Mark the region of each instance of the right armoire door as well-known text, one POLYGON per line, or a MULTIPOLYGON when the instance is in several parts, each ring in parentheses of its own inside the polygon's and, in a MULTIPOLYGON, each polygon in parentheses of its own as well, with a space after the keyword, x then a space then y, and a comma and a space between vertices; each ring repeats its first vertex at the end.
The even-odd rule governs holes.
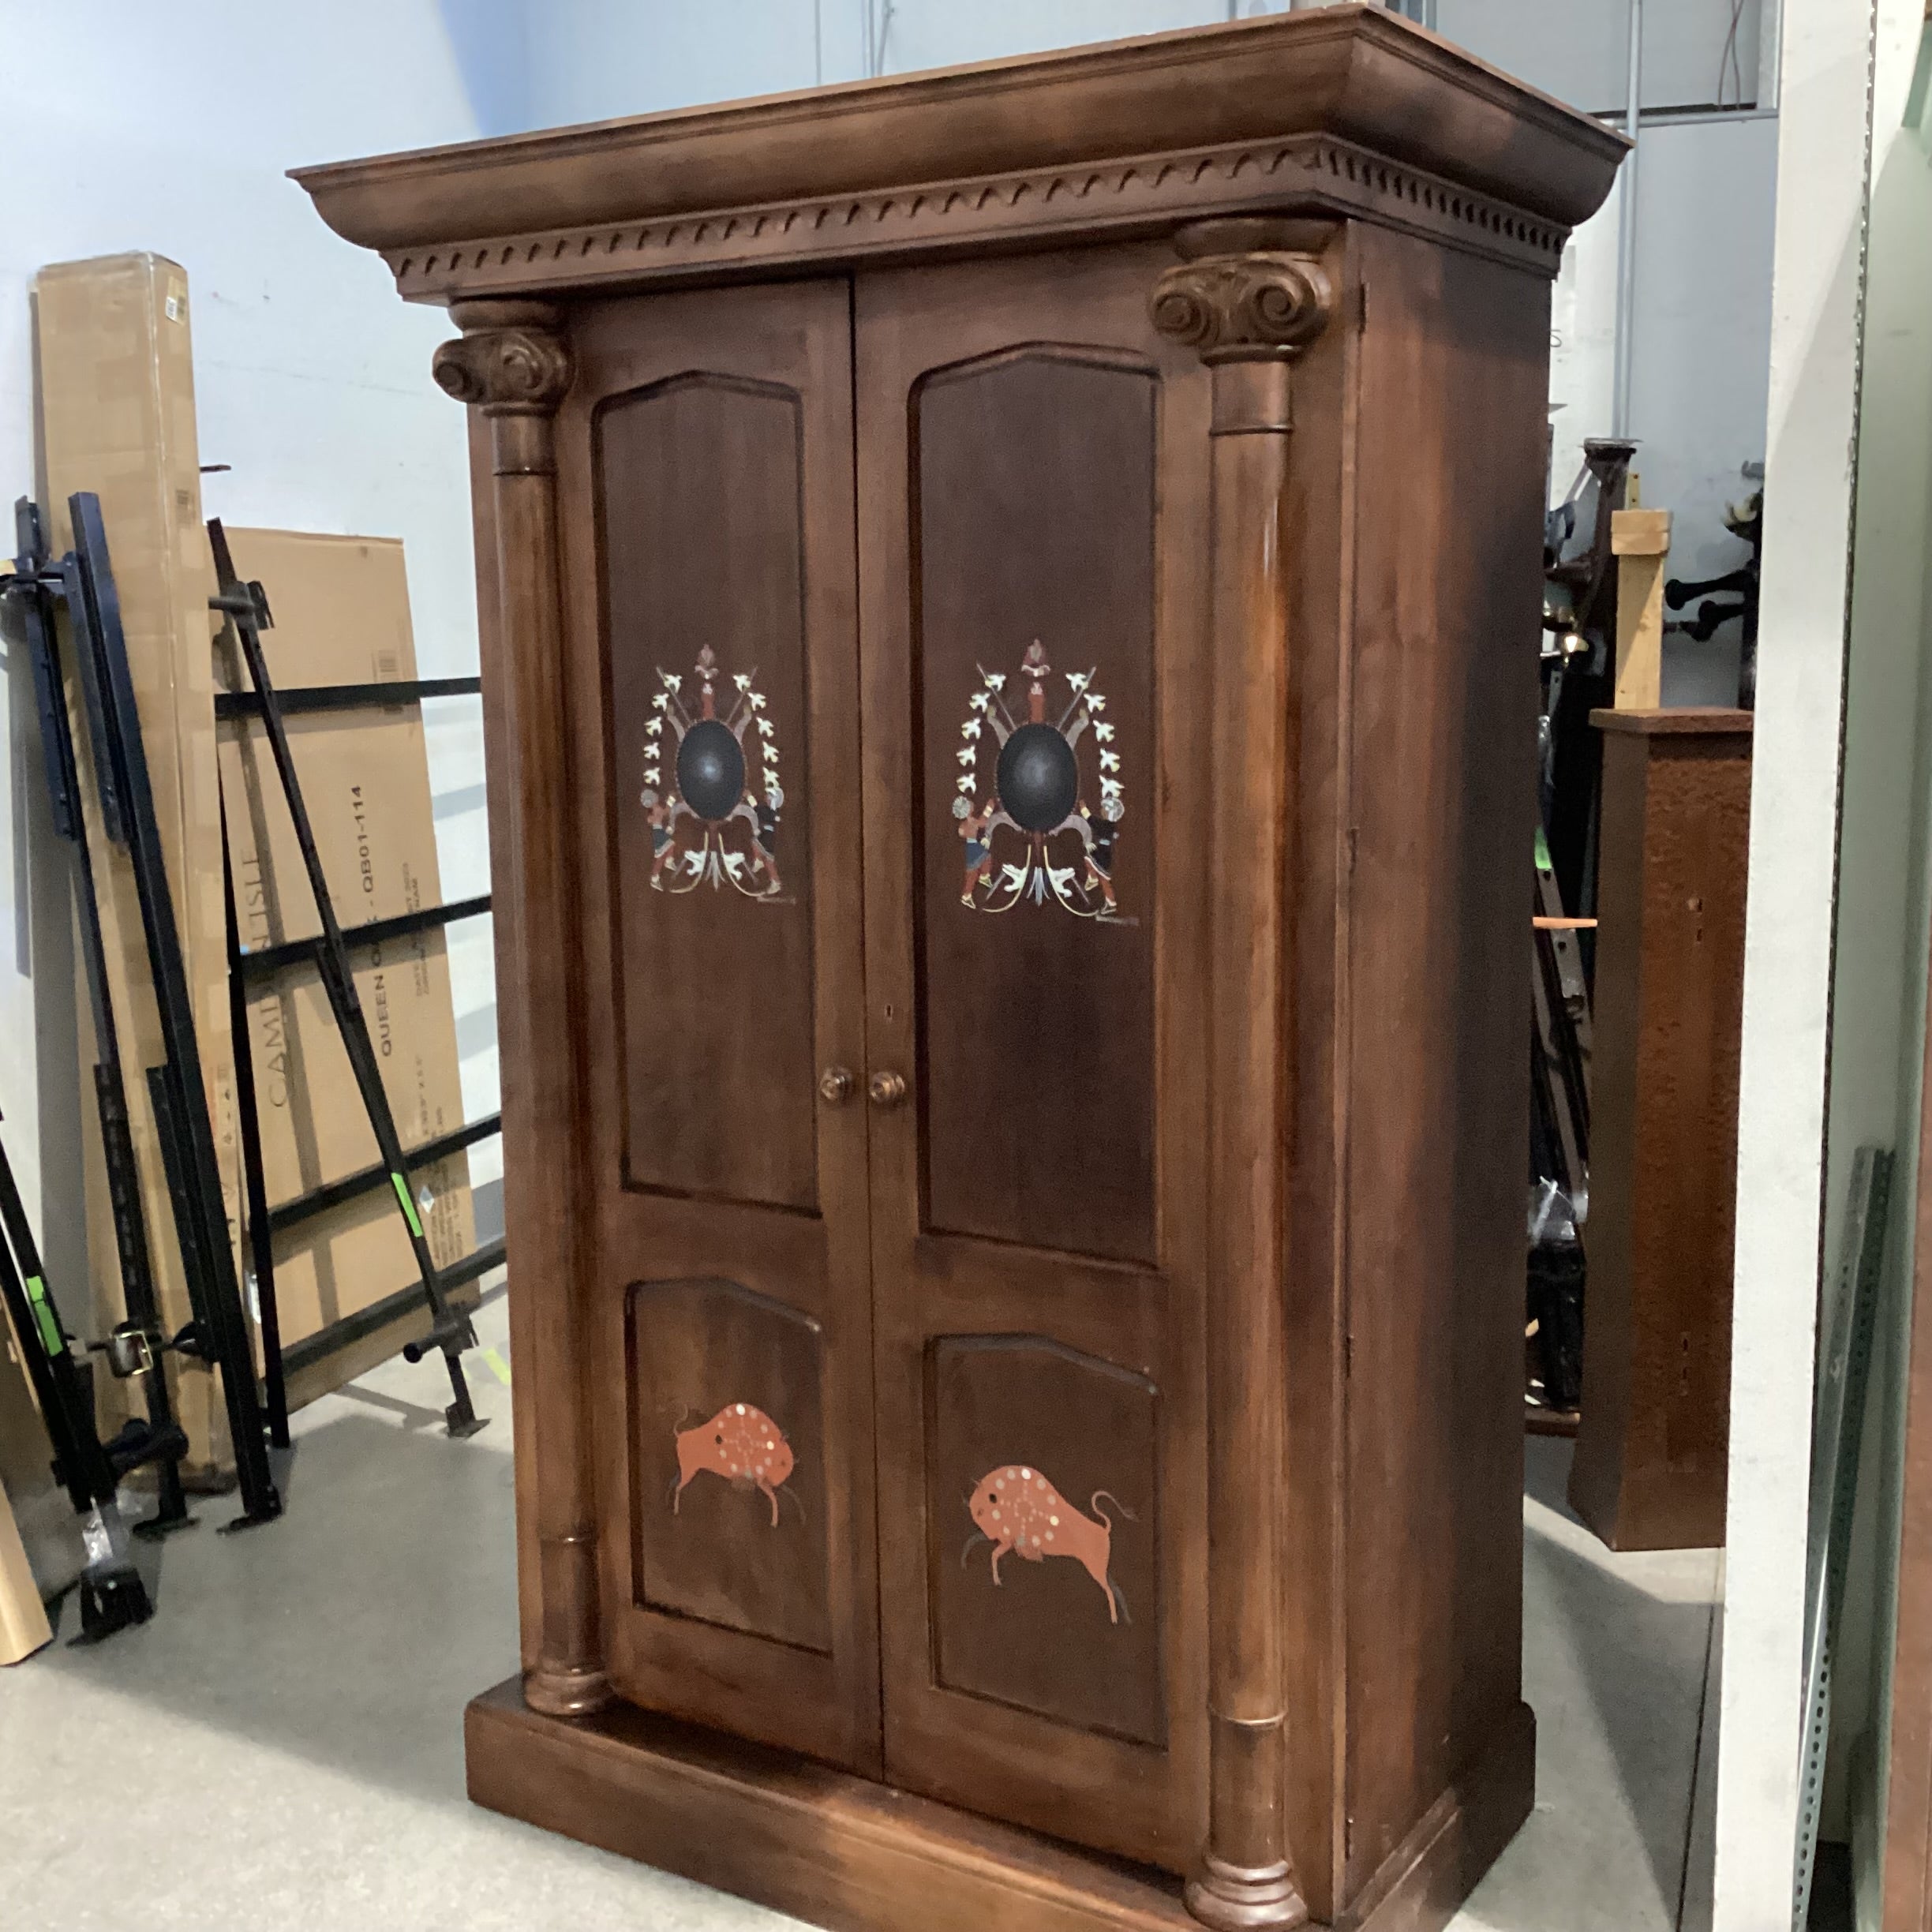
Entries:
POLYGON ((1208 384, 1196 356, 1156 336, 1147 299, 1172 251, 1136 245, 859 276, 854 333, 860 577, 866 962, 885 1765, 890 1781, 1082 1843, 1184 1869, 1201 1844, 1207 1798, 1203 1309, 1207 923, 1208 384))

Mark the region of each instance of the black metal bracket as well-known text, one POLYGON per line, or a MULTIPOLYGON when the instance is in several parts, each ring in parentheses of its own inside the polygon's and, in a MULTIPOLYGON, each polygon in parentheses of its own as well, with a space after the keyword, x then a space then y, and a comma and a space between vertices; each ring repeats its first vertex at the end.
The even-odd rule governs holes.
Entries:
MULTIPOLYGON (((244 1503, 243 1525, 272 1521, 282 1507, 269 1470, 254 1387, 253 1348, 234 1271, 194 1024, 99 499, 85 492, 69 497, 75 548, 56 564, 50 560, 39 509, 25 498, 16 504, 17 566, 4 590, 21 611, 32 667, 54 825, 74 851, 76 907, 96 1042, 95 1095, 127 1316, 103 1346, 113 1369, 142 1380, 148 1420, 128 1425, 103 1452, 115 1477, 148 1462, 159 1466, 157 1512, 136 1533, 158 1536, 189 1524, 178 1466, 188 1444, 173 1416, 162 1356, 171 1350, 197 1354, 219 1368, 244 1503), (161 1327, 79 775, 59 659, 55 613, 66 610, 103 828, 111 842, 126 848, 134 875, 166 1059, 147 1076, 195 1320, 171 1339, 161 1327)), ((119 1588, 94 1606, 95 1620, 117 1628, 132 1600, 119 1588)))
MULTIPOLYGON (((490 912, 492 900, 488 894, 469 899, 426 908, 343 929, 340 937, 351 951, 373 949, 422 931, 437 929, 490 912)), ((317 935, 238 952, 242 975, 252 981, 266 979, 289 967, 305 963, 320 963, 328 942, 325 935, 317 935)))
POLYGON ((268 1461, 268 1444, 253 1373, 253 1344, 234 1267, 194 1017, 100 504, 91 492, 69 498, 75 548, 60 567, 95 761, 95 780, 109 839, 126 848, 133 869, 165 1058, 146 1072, 198 1335, 208 1354, 219 1365, 245 1514, 230 1529, 274 1521, 283 1507, 268 1461))
MULTIPOLYGON (((394 1319, 417 1295, 428 1305, 432 1320, 428 1336, 404 1348, 405 1358, 414 1363, 433 1348, 443 1353, 453 1395, 444 1417, 451 1436, 467 1436, 486 1425, 475 1413, 460 1357, 476 1341, 468 1316, 450 1300, 451 1289, 476 1276, 438 1268, 425 1237, 412 1189, 412 1157, 402 1148, 354 982, 350 950, 487 912, 487 899, 419 911, 344 932, 337 919, 283 721, 286 714, 399 705, 428 697, 474 695, 481 682, 473 678, 311 687, 277 692, 268 671, 260 632, 273 622, 263 587, 238 578, 221 523, 212 519, 208 526, 219 588, 210 606, 223 614, 253 687, 247 692, 217 695, 216 718, 258 717, 263 721, 322 930, 313 938, 244 953, 234 927, 230 889, 230 948, 238 1061, 247 1055, 245 1008, 238 994, 242 983, 298 961, 314 963, 319 972, 380 1156, 379 1166, 332 1185, 335 1200, 389 1185, 407 1229, 419 1281, 385 1320, 394 1319)), ((258 1295, 264 1312, 274 1308, 272 1239, 279 1211, 269 1210, 260 1184, 260 1130, 251 1092, 242 1118, 249 1180, 249 1234, 258 1295)), ((264 1347, 269 1406, 276 1417, 286 1418, 286 1371, 294 1352, 280 1347, 278 1323, 275 1348, 264 1347)), ((298 1204, 297 1219, 316 1211, 317 1191, 298 1204)))
MULTIPOLYGON (((481 692, 481 680, 474 676, 440 679, 369 682, 316 687, 297 687, 274 693, 274 702, 281 715, 398 707, 428 699, 475 695, 481 692)), ((222 721, 264 716, 264 701, 259 691, 217 693, 215 714, 222 721)), ((233 618, 254 608, 252 599, 232 593, 210 599, 211 607, 233 618)), ((258 622, 257 628, 272 627, 258 622)))

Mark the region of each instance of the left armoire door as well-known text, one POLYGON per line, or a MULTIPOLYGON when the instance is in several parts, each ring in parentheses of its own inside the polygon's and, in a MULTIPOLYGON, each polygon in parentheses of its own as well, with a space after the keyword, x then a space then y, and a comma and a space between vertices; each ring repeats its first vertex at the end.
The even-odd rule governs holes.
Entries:
POLYGON ((606 1663, 618 1692, 635 1702, 876 1774, 881 1766, 868 1247, 849 285, 841 280, 620 299, 575 313, 575 382, 558 425, 559 487, 576 792, 595 1235, 588 1287, 606 1663))

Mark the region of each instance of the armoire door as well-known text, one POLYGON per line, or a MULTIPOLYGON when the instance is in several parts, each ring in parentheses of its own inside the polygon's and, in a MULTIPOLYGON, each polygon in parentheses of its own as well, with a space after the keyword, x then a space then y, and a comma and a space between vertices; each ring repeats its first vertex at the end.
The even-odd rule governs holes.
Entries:
POLYGON ((860 893, 849 284, 837 280, 612 301, 575 313, 575 380, 558 430, 571 676, 575 695, 585 975, 596 1195, 591 1320, 605 1657, 618 1692, 640 1704, 874 1773, 880 1764, 860 893))
POLYGON ((882 1662, 886 1775, 893 1782, 1095 1847, 1183 1868, 1199 1848, 1206 1809, 1202 1286, 1205 875, 1207 385, 1196 358, 1161 342, 1148 319, 1148 295, 1171 253, 1140 246, 860 275, 855 305, 864 731, 867 953, 882 1662))

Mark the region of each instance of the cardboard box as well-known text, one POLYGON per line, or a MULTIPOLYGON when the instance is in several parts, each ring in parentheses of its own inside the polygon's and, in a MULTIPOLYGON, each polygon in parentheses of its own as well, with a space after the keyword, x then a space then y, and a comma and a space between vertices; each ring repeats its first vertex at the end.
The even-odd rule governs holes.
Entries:
MULTIPOLYGON (((187 280, 177 264, 144 253, 51 266, 37 275, 33 294, 39 405, 38 493, 55 554, 71 545, 69 495, 92 490, 101 501, 194 1018, 231 1243, 239 1220, 240 1173, 227 987, 225 904, 218 855, 220 833, 209 597, 215 586, 201 514, 187 280)), ((171 1331, 193 1316, 143 1073, 164 1058, 131 863, 103 836, 70 642, 65 653, 75 740, 161 1315, 171 1331)), ((233 1466, 218 1373, 174 1356, 169 1367, 178 1414, 190 1441, 183 1478, 219 1484, 233 1466)), ((98 1133, 84 1133, 92 1334, 124 1318, 116 1248, 98 1133)), ((104 1428, 116 1428, 137 1399, 128 1387, 101 1377, 104 1428)), ((80 1074, 83 1095, 92 1095, 93 1027, 83 1002, 80 1074)))
MULTIPOLYGON (((441 903, 421 707, 410 705, 294 715, 286 721, 292 752, 337 919, 352 939, 356 926, 441 903)), ((414 679, 416 668, 402 546, 394 541, 233 528, 226 531, 237 575, 262 583, 274 618, 263 646, 276 688, 414 679)), ((250 993, 250 1044, 268 1198, 277 1205, 375 1163, 380 1154, 316 968, 288 967, 250 993)), ((459 1127, 463 1119, 453 1004, 444 934, 434 928, 376 948, 351 946, 353 974, 399 1137, 405 1149, 459 1127)), ((278 1312, 285 1351, 417 1280, 410 1244, 388 1191, 367 1194, 278 1235, 275 1249, 278 1312)), ((321 927, 264 724, 250 721, 223 725, 220 758, 242 942, 249 950, 316 934, 321 927)), ((466 1155, 459 1153, 414 1177, 425 1233, 438 1266, 451 1266, 476 1245, 466 1155)), ((291 1405, 311 1399, 370 1366, 368 1337, 334 1358, 307 1361, 289 1379, 291 1405)), ((377 1331, 388 1354, 427 1330, 427 1310, 377 1331)), ((249 689, 244 667, 223 661, 224 683, 249 689)))

